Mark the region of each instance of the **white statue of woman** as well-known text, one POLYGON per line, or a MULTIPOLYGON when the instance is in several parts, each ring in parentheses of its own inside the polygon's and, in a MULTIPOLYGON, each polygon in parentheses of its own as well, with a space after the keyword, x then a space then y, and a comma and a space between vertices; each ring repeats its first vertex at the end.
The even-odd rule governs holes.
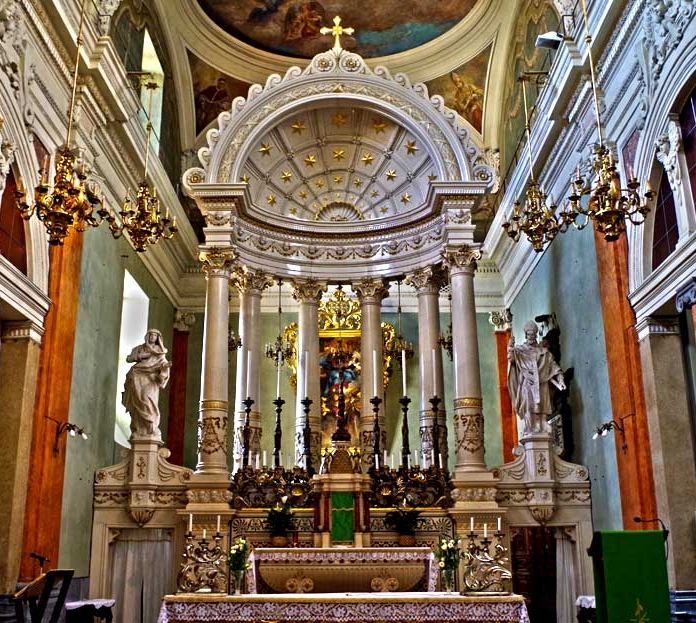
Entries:
POLYGON ((562 370, 546 346, 537 342, 538 329, 535 322, 530 321, 524 325, 525 341, 521 346, 515 346, 514 336, 511 336, 508 346, 508 387, 518 417, 522 418, 524 424, 523 435, 538 432, 549 432, 547 419, 552 413, 552 403, 550 393, 550 382, 562 391, 566 388, 562 370))
POLYGON ((155 329, 150 329, 146 334, 144 343, 135 347, 130 354, 126 357, 126 361, 134 364, 127 373, 122 396, 122 403, 131 416, 131 431, 134 436, 155 437, 161 440, 161 432, 159 428, 160 414, 158 403, 160 389, 165 387, 169 379, 171 364, 166 358, 167 349, 163 345, 161 332, 155 329))

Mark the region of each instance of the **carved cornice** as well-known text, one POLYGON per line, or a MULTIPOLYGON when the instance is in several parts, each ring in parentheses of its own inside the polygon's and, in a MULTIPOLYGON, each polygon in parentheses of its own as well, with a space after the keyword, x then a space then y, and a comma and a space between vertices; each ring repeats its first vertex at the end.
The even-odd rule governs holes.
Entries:
POLYGON ((412 286, 419 292, 427 290, 428 292, 437 293, 448 283, 448 278, 446 273, 441 266, 429 266, 418 270, 406 276, 405 283, 412 286))
POLYGON ((389 292, 388 286, 384 280, 380 278, 371 278, 367 277, 358 282, 352 284, 352 286, 362 304, 379 304, 382 300, 388 296, 389 292))
POLYGON ((314 303, 318 304, 322 297, 322 295, 327 289, 327 284, 314 279, 309 279, 305 280, 292 280, 293 290, 293 298, 302 303, 314 303))
POLYGON ((30 321, 3 321, 1 326, 0 339, 4 342, 14 340, 30 340, 40 345, 42 337, 44 331, 44 327, 30 321))

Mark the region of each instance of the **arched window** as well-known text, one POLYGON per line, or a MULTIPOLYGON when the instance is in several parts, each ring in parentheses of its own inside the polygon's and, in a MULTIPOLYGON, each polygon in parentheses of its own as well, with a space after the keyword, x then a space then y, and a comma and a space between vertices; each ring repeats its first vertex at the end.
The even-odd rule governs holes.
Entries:
POLYGON ((666 171, 663 170, 656 201, 653 231, 652 260, 652 268, 655 269, 675 250, 679 235, 676 214, 674 198, 666 171))
MULTIPOLYGON (((682 134, 683 148, 688 170, 688 177, 691 185, 692 195, 696 197, 696 89, 694 89, 687 99, 679 115, 682 134)), ((694 205, 687 206, 687 210, 694 210, 694 205)))

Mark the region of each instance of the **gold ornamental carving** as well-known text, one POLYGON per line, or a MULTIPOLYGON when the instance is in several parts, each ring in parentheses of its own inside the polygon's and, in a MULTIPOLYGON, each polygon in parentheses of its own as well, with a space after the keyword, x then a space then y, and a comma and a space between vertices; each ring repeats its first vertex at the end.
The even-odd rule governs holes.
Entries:
POLYGON ((207 277, 215 276, 229 278, 231 272, 237 257, 236 253, 232 248, 211 247, 203 250, 199 253, 199 261, 201 262, 203 271, 207 277))
POLYGON ((481 259, 482 255, 481 251, 476 247, 468 245, 462 245, 462 247, 443 253, 445 261, 450 268, 471 268, 476 269, 477 261, 481 259))
POLYGON ((478 397, 462 397, 454 399, 454 409, 465 408, 473 408, 482 409, 483 405, 482 398, 478 397))
POLYGON ((340 288, 335 290, 333 294, 327 301, 323 301, 319 304, 318 317, 320 331, 345 330, 353 331, 361 329, 361 307, 360 303, 357 299, 347 296, 345 292, 340 288))
POLYGON ((440 265, 436 266, 429 266, 416 271, 406 276, 405 283, 412 286, 418 291, 424 290, 429 287, 433 293, 439 293, 440 289, 448 283, 447 275, 440 265))
POLYGON ((321 299, 323 292, 326 292, 327 287, 326 283, 318 281, 314 279, 309 279, 307 280, 301 280, 293 281, 293 298, 300 302, 318 303, 321 299))
POLYGON ((478 413, 476 414, 455 414, 454 419, 456 442, 456 451, 462 449, 467 452, 472 453, 476 453, 483 449, 484 438, 483 423, 483 416, 478 413))
POLYGON ((226 434, 228 419, 227 417, 211 416, 204 415, 198 423, 199 435, 198 454, 213 454, 219 451, 227 452, 226 434))
POLYGON ((531 507, 530 511, 533 517, 540 525, 545 526, 552 517, 555 512, 555 506, 541 506, 539 507, 531 507))
POLYGON ((356 292, 361 302, 378 303, 388 296, 388 288, 383 279, 365 278, 358 282, 353 284, 353 288, 356 292))
POLYGON ((200 405, 200 410, 207 409, 213 409, 222 410, 227 412, 229 403, 227 401, 211 400, 201 400, 200 405))
POLYGON ((233 274, 233 282, 240 292, 247 293, 255 292, 260 293, 264 290, 272 286, 275 282, 271 276, 262 271, 242 267, 233 274))

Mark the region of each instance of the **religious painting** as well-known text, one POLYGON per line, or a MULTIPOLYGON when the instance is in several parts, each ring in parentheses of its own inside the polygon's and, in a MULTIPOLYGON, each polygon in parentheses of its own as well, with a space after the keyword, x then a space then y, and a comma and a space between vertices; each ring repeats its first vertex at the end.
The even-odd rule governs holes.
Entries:
POLYGON ((193 93, 196 116, 196 135, 200 134, 209 125, 216 120, 220 113, 230 109, 232 101, 238 96, 247 97, 250 84, 223 73, 207 64, 197 57, 189 52, 189 62, 193 84, 193 93))
POLYGON ((437 94, 443 96, 446 106, 456 111, 470 123, 479 133, 483 133, 483 122, 484 100, 489 64, 491 58, 492 46, 491 44, 476 56, 460 66, 444 75, 425 83, 431 95, 437 94))
POLYGON ((332 47, 333 40, 320 34, 321 27, 331 27, 334 16, 341 16, 343 27, 354 29, 354 34, 341 37, 342 48, 356 52, 366 58, 383 56, 403 52, 433 40, 464 20, 478 0, 439 0, 435 3, 418 0, 381 0, 377 2, 360 2, 337 0, 198 0, 205 13, 223 30, 245 42, 274 53, 307 59, 332 47))

